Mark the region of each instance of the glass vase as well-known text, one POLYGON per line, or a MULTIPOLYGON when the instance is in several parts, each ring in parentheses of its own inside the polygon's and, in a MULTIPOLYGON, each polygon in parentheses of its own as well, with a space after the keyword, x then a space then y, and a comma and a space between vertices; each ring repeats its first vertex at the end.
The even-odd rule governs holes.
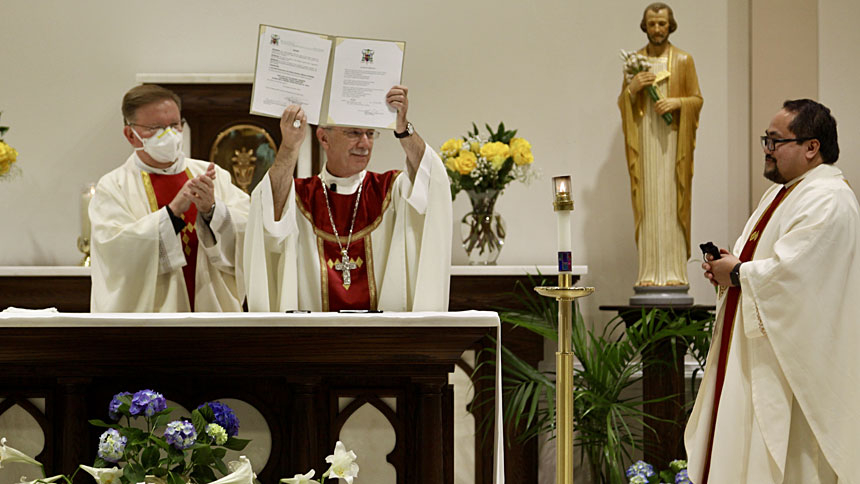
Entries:
POLYGON ((462 218, 460 228, 463 246, 468 256, 469 265, 495 265, 497 259, 504 244, 506 229, 504 221, 501 215, 493 210, 496 202, 501 192, 497 190, 478 191, 466 190, 471 202, 472 210, 462 218))

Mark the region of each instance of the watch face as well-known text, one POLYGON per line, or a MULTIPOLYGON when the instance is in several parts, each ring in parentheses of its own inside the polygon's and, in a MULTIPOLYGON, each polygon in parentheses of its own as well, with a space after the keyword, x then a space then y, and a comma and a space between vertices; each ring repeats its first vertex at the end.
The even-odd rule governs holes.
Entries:
POLYGON ((409 135, 413 134, 414 130, 413 125, 409 121, 407 124, 407 128, 406 130, 409 135))

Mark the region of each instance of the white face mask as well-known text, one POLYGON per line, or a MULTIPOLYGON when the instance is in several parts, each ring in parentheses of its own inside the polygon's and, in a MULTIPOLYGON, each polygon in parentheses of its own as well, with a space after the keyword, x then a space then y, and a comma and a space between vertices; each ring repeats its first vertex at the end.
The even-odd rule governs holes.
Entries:
POLYGON ((169 127, 160 129, 151 137, 144 139, 132 128, 133 134, 143 143, 143 147, 139 148, 135 148, 136 151, 143 150, 156 161, 163 163, 174 163, 180 156, 182 149, 182 134, 169 127))

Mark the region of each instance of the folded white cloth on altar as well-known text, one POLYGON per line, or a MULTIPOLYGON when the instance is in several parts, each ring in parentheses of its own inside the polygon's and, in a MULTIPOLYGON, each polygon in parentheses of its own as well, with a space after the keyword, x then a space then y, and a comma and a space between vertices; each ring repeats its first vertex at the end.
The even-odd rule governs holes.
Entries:
POLYGON ((1 311, 4 313, 57 313, 58 311, 56 307, 52 307, 40 309, 31 309, 19 308, 11 306, 1 311))

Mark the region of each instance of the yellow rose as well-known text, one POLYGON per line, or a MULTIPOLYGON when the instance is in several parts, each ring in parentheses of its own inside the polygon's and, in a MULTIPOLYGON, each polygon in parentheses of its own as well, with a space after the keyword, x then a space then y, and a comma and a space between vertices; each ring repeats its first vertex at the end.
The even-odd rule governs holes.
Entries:
POLYGON ((534 158, 531 152, 531 146, 529 142, 522 138, 513 138, 511 141, 511 149, 514 162, 519 166, 531 164, 534 160, 534 158))
POLYGON ((481 147, 481 152, 480 154, 490 162, 495 170, 499 170, 505 161, 510 155, 510 149, 507 144, 500 142, 493 142, 491 143, 487 143, 481 147))
POLYGON ((511 139, 510 146, 512 150, 517 150, 515 149, 522 148, 527 150, 531 150, 531 146, 529 142, 523 138, 515 137, 511 139))
POLYGON ((463 142, 462 138, 452 138, 447 141, 442 145, 441 150, 445 155, 450 156, 456 156, 462 148, 463 142))
POLYGON ((18 152, 13 148, 4 142, 0 141, 0 176, 4 175, 11 169, 11 164, 15 162, 17 158, 18 152))
POLYGON ((477 141, 474 141, 470 142, 470 151, 476 154, 480 154, 481 144, 481 143, 477 141))
POLYGON ((477 156, 469 151, 463 151, 459 156, 447 159, 446 167, 463 175, 468 175, 477 166, 477 156))

